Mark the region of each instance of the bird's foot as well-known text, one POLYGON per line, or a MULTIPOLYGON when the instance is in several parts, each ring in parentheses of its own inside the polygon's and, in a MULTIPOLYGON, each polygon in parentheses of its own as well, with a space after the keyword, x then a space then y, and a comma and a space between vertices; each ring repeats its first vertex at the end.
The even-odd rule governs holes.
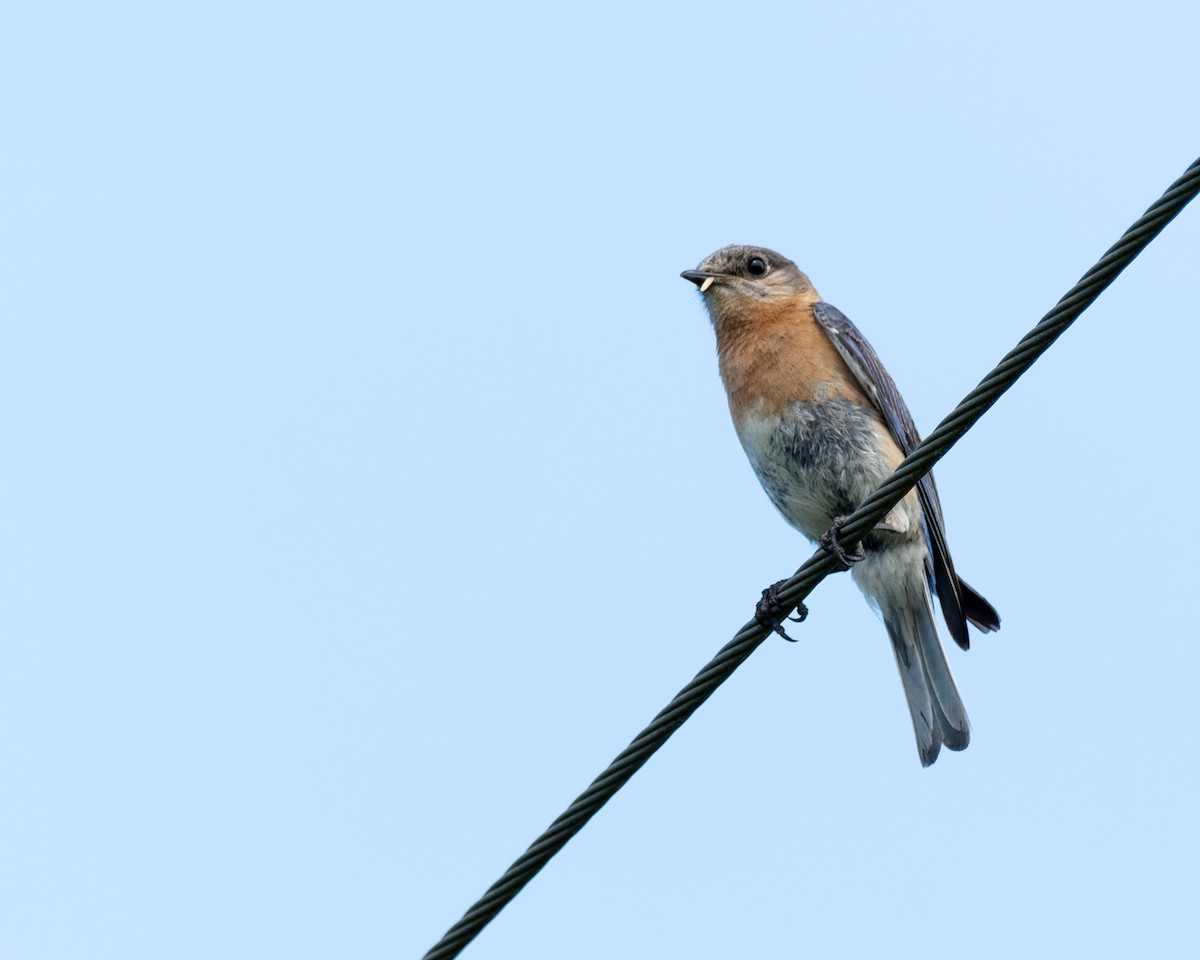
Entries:
POLYGON ((837 558, 843 565, 845 569, 849 569, 854 565, 866 559, 866 553, 861 542, 855 543, 853 551, 849 553, 841 542, 840 537, 842 525, 849 519, 845 516, 834 517, 831 527, 820 537, 819 542, 823 549, 837 558))
MULTIPOLYGON (((788 635, 779 619, 780 615, 788 608, 781 604, 778 597, 780 587, 788 581, 781 580, 762 591, 762 597, 756 606, 755 620, 764 627, 769 628, 790 642, 798 642, 788 635)), ((808 614, 808 609, 802 602, 795 607, 796 616, 789 616, 788 619, 798 623, 803 622, 808 614)))

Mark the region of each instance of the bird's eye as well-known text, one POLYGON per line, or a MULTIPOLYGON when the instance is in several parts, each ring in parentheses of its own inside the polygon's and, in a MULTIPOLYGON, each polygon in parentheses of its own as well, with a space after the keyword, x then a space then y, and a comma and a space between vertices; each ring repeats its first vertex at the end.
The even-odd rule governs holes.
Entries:
POLYGON ((768 268, 765 260, 760 257, 751 257, 747 263, 747 272, 754 277, 760 277, 766 274, 768 268))

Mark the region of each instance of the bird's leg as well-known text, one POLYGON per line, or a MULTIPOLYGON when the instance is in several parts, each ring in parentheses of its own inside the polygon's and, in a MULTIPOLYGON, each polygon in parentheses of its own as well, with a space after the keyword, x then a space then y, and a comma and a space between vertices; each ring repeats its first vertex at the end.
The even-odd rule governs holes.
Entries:
POLYGON ((820 537, 819 542, 823 549, 837 558, 843 565, 845 569, 850 569, 853 565, 866 559, 866 554, 861 541, 855 544, 853 552, 848 553, 840 540, 841 528, 849 518, 845 516, 834 517, 831 527, 820 537))
MULTIPOLYGON (((790 642, 798 642, 787 634, 781 623, 778 622, 779 616, 786 608, 780 603, 778 596, 780 587, 788 580, 780 580, 762 591, 762 597, 756 606, 755 619, 760 625, 771 629, 790 642)), ((808 614, 808 609, 803 603, 799 603, 795 608, 797 616, 788 616, 791 621, 799 623, 804 621, 808 614)))

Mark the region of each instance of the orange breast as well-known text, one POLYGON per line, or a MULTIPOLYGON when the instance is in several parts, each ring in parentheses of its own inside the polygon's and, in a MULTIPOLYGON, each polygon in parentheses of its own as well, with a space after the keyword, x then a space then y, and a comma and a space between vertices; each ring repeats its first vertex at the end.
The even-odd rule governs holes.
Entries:
POLYGON ((846 364, 813 315, 812 304, 820 298, 813 296, 759 304, 741 316, 725 318, 716 331, 720 372, 728 394, 731 412, 738 429, 748 416, 772 417, 781 415, 797 402, 844 397, 869 405, 869 401, 846 364))

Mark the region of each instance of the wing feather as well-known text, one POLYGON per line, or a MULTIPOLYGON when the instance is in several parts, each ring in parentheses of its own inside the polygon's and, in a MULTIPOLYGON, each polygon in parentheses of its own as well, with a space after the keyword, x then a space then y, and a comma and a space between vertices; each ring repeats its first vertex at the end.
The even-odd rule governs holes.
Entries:
MULTIPOLYGON (((957 576, 948 547, 940 501, 932 474, 928 473, 916 484, 923 517, 923 527, 930 549, 926 573, 931 587, 937 595, 951 636, 964 649, 968 648, 967 619, 986 632, 999 628, 999 618, 992 606, 957 576)), ((835 307, 820 301, 813 306, 814 316, 876 408, 904 455, 908 456, 920 442, 920 435, 903 398, 872 347, 853 323, 835 307)))

